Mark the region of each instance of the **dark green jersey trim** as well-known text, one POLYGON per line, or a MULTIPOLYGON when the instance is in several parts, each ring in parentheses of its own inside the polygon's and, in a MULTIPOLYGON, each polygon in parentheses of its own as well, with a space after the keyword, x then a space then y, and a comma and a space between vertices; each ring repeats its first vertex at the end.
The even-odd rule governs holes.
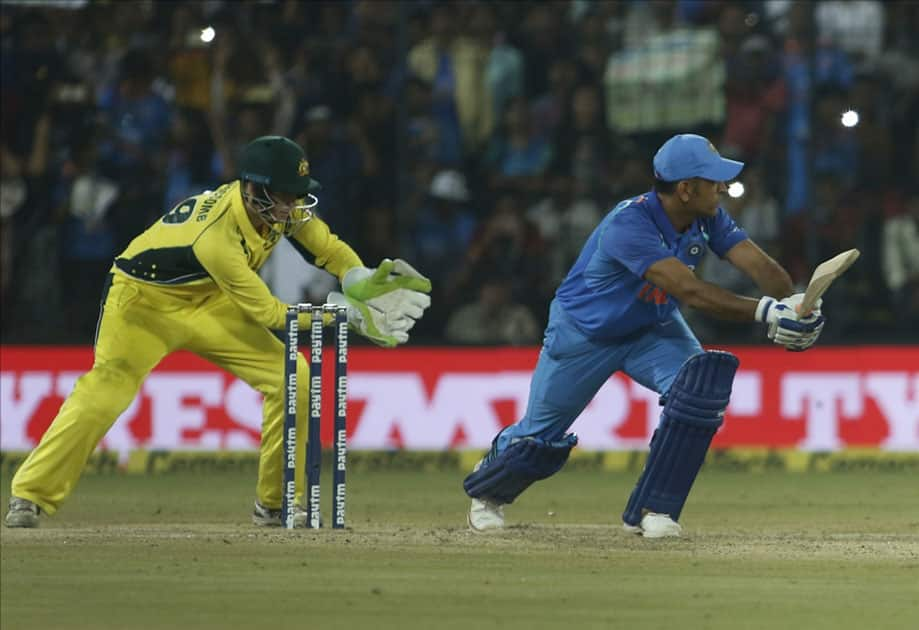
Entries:
POLYGON ((97 344, 104 312, 104 306, 108 296, 114 277, 114 273, 108 273, 103 285, 102 296, 100 302, 99 314, 93 340, 93 349, 96 345, 97 344))
POLYGON ((147 250, 132 258, 117 258, 114 263, 120 270, 135 278, 145 281, 160 284, 173 285, 182 284, 209 277, 209 275, 194 254, 192 246, 162 248, 147 250))
POLYGON ((191 244, 187 245, 146 250, 131 258, 118 257, 115 261, 115 266, 132 277, 148 282, 167 285, 179 285, 210 277, 209 273, 195 256, 193 246, 204 233, 226 217, 231 207, 227 206, 219 215, 196 236, 191 244))
POLYGON ((293 237, 293 236, 289 236, 285 238, 294 248, 300 255, 304 260, 310 264, 315 265, 315 256, 308 250, 298 241, 293 237))

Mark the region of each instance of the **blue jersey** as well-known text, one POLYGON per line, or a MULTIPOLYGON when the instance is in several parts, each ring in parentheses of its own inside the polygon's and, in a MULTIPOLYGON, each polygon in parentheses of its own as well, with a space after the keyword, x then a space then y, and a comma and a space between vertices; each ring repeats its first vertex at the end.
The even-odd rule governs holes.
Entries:
POLYGON ((746 234, 720 206, 715 216, 697 219, 682 233, 677 234, 654 191, 621 202, 607 214, 588 239, 577 260, 556 292, 556 299, 578 327, 591 338, 600 340, 620 338, 668 319, 679 305, 675 299, 643 278, 651 264, 666 258, 675 257, 694 270, 709 246, 721 258, 737 243, 747 238, 746 234))

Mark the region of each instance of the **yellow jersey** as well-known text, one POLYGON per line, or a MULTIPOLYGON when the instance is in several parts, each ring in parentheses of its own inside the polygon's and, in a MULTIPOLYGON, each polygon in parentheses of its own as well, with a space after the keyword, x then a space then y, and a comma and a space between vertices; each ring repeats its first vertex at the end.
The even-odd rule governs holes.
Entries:
MULTIPOLYGON (((150 285, 173 297, 192 299, 206 297, 209 293, 224 292, 252 320, 271 329, 283 329, 288 306, 276 298, 258 274, 280 237, 276 231, 264 237, 254 227, 244 207, 239 180, 212 191, 206 191, 181 202, 133 240, 114 262, 113 273, 150 285)), ((333 234, 325 222, 315 216, 299 228, 296 234, 286 237, 305 259, 312 255, 314 263, 341 279, 348 270, 363 264, 352 248, 333 234)))

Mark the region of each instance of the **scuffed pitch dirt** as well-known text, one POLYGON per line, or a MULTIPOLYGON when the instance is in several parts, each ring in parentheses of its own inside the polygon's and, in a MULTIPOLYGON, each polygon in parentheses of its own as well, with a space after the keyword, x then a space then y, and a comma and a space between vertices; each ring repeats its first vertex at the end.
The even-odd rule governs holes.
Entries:
POLYGON ((177 525, 157 525, 51 528, 25 531, 4 530, 4 546, 13 547, 20 543, 41 543, 67 545, 126 543, 147 546, 177 542, 236 545, 274 545, 300 548, 318 546, 351 546, 370 549, 423 549, 448 554, 491 548, 508 552, 550 552, 580 557, 657 552, 690 557, 740 557, 797 560, 886 561, 919 562, 919 534, 906 533, 897 535, 867 533, 821 534, 794 532, 769 535, 719 532, 701 534, 690 532, 678 539, 648 540, 610 526, 574 524, 511 526, 501 532, 481 534, 462 528, 419 528, 403 526, 288 531, 274 528, 255 528, 247 525, 229 526, 225 524, 177 525))
MULTIPOLYGON (((34 531, 0 529, 0 616, 3 628, 54 628, 62 630, 119 630, 142 627, 148 630, 302 627, 305 619, 294 613, 283 624, 277 614, 285 605, 309 615, 310 624, 333 630, 354 628, 466 630, 473 627, 528 630, 567 628, 685 628, 769 630, 782 627, 828 630, 919 627, 919 522, 913 505, 902 498, 914 494, 915 479, 907 475, 877 474, 817 475, 707 475, 686 515, 682 539, 646 540, 622 531, 617 514, 634 481, 632 476, 572 472, 540 485, 508 511, 510 528, 486 536, 468 530, 459 473, 382 473, 355 478, 349 499, 349 529, 297 530, 253 527, 248 521, 252 479, 245 474, 216 476, 168 475, 148 478, 88 476, 67 507, 34 531)), ((0 504, 7 498, 0 482, 0 504)))

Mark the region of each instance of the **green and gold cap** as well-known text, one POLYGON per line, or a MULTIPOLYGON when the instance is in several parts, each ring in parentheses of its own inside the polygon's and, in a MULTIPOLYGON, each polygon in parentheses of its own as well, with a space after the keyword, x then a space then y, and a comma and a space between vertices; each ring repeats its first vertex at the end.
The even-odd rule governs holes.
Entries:
POLYGON ((241 180, 263 185, 272 191, 295 195, 299 198, 321 190, 321 185, 310 177, 309 163, 302 148, 295 142, 283 136, 262 136, 252 141, 244 147, 240 159, 239 176, 241 180))

